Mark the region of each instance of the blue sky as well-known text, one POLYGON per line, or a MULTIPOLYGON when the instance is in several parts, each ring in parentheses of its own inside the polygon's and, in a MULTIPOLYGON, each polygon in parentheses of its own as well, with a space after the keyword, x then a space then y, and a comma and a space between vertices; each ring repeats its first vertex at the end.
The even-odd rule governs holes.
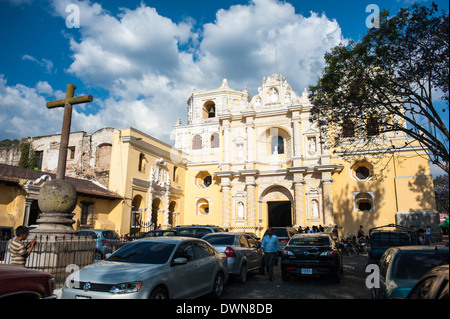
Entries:
MULTIPOLYGON (((90 94, 94 96, 94 103, 74 106, 72 130, 92 133, 104 127, 134 127, 171 144, 170 133, 178 117, 186 124, 186 103, 193 90, 206 90, 218 88, 226 77, 231 88, 241 90, 245 88, 254 96, 263 77, 276 71, 286 77, 291 86, 297 93, 314 84, 322 70, 324 53, 338 44, 350 40, 360 40, 367 31, 366 21, 371 12, 366 12, 367 5, 373 4, 394 14, 402 7, 410 6, 414 0, 351 0, 347 1, 321 0, 312 1, 294 0, 287 1, 269 0, 238 1, 228 0, 125 0, 92 1, 78 0, 0 0, 0 140, 43 135, 57 134, 61 131, 62 109, 46 109, 46 101, 63 98, 67 83, 77 85, 76 95, 90 94), (70 28, 66 22, 73 12, 67 9, 74 4, 79 10, 79 27, 70 28)), ((448 11, 448 1, 435 0, 441 9, 448 11)), ((419 2, 431 5, 431 0, 419 2)))

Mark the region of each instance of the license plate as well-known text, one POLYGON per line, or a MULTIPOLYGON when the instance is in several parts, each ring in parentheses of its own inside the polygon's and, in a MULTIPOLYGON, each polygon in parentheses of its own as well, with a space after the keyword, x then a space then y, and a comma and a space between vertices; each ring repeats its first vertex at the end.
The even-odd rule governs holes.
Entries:
POLYGON ((89 296, 84 296, 76 295, 75 299, 91 299, 91 297, 89 296))
POLYGON ((312 275, 312 269, 310 268, 302 268, 301 270, 301 274, 310 275, 312 275))

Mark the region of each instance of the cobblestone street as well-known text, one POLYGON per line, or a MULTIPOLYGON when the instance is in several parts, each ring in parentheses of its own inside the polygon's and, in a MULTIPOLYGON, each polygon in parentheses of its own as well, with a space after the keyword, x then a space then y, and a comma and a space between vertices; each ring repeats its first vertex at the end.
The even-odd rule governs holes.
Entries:
POLYGON ((340 285, 326 278, 318 277, 294 277, 288 282, 284 282, 281 277, 280 261, 275 269, 274 281, 270 282, 267 275, 252 274, 248 276, 246 283, 242 284, 237 283, 231 278, 225 288, 225 292, 222 299, 371 299, 370 291, 365 285, 365 280, 368 274, 365 273, 365 268, 367 261, 367 255, 343 256, 344 270, 340 285))

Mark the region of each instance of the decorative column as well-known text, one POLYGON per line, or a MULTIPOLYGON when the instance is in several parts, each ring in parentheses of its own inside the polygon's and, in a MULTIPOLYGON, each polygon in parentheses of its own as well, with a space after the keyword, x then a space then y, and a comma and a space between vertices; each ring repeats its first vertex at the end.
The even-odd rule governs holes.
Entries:
POLYGON ((298 181, 294 182, 294 186, 295 206, 295 220, 293 224, 297 227, 299 226, 303 226, 303 228, 306 224, 305 211, 304 200, 305 202, 305 191, 304 187, 305 183, 304 180, 300 180, 302 181, 298 181))
POLYGON ((322 181, 323 204, 324 222, 326 226, 330 226, 335 225, 335 223, 333 211, 333 203, 332 188, 333 180, 330 172, 324 172, 323 175, 324 179, 322 181))
POLYGON ((225 228, 229 228, 231 225, 231 205, 230 207, 231 201, 231 188, 228 183, 228 185, 223 185, 222 188, 222 226, 225 228))
POLYGON ((230 161, 230 123, 228 119, 225 119, 223 122, 224 137, 223 146, 223 157, 222 161, 224 165, 224 170, 228 170, 229 165, 230 161))
POLYGON ((164 212, 163 215, 163 229, 169 228, 170 227, 169 220, 169 206, 170 202, 169 200, 171 183, 170 180, 170 174, 167 174, 166 176, 165 189, 166 187, 165 194, 164 212))
POLYGON ((254 167, 254 147, 255 143, 254 142, 254 135, 253 118, 249 116, 249 117, 246 118, 247 128, 246 126, 247 134, 247 160, 246 169, 253 169, 254 167))
POLYGON ((255 191, 256 185, 254 176, 248 176, 247 179, 248 179, 247 184, 247 222, 248 226, 256 228, 257 224, 256 216, 255 195, 255 191))

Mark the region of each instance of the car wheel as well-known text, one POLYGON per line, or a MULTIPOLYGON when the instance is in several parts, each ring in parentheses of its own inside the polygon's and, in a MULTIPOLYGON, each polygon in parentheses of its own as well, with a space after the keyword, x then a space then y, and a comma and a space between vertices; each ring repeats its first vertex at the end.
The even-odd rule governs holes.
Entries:
POLYGON ((338 285, 341 281, 341 271, 339 270, 337 270, 335 274, 334 274, 332 278, 333 282, 338 283, 338 285))
POLYGON ((287 272, 282 271, 282 280, 286 282, 290 281, 290 274, 286 273, 287 272))
POLYGON ((240 270, 238 277, 236 277, 237 282, 242 284, 245 283, 247 276, 247 268, 246 264, 243 264, 240 270))
POLYGON ((165 288, 160 286, 159 286, 155 288, 150 295, 149 299, 168 299, 168 294, 165 288))
POLYGON ((212 297, 215 298, 219 298, 223 295, 224 283, 224 276, 222 272, 218 272, 214 280, 213 287, 212 297))
POLYGON ((380 299, 380 289, 378 288, 372 288, 371 291, 371 295, 372 299, 380 299))

